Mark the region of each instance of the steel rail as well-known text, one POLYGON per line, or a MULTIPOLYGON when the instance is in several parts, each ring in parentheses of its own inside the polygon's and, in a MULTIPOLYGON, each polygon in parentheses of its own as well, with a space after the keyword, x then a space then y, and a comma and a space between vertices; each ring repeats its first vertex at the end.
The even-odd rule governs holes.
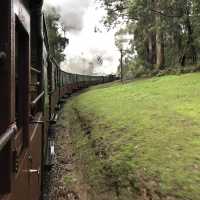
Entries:
POLYGON ((2 150, 11 139, 13 137, 17 130, 17 128, 16 124, 14 124, 10 126, 6 131, 6 133, 5 131, 1 137, 0 135, 0 151, 2 151, 2 150))

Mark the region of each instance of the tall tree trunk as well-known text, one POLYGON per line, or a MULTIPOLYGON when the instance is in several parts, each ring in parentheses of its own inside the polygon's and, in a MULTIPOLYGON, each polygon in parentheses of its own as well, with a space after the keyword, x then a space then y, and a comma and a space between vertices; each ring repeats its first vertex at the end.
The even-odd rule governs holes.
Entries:
MULTIPOLYGON (((147 59, 149 64, 153 67, 156 63, 156 35, 155 31, 151 30, 152 31, 147 30, 148 42, 148 55, 147 59)), ((155 16, 153 13, 149 18, 149 20, 148 18, 149 27, 153 27, 155 24, 155 16)), ((151 1, 151 7, 154 8, 155 6, 155 0, 151 0, 150 3, 151 1)))
POLYGON ((177 56, 174 56, 174 64, 180 63, 179 62, 180 57, 182 54, 183 50, 182 39, 183 41, 182 36, 182 29, 178 27, 177 26, 177 30, 174 32, 173 33, 173 40, 171 48, 175 47, 175 54, 173 54, 177 56))
POLYGON ((164 38, 162 30, 161 31, 159 27, 157 28, 156 37, 156 55, 157 53, 156 58, 156 68, 159 69, 163 68, 165 63, 164 48, 164 38))
POLYGON ((190 60, 191 65, 192 64, 196 64, 197 62, 197 52, 194 44, 193 31, 190 19, 190 9, 187 5, 186 13, 187 17, 186 15, 185 25, 187 30, 187 43, 182 55, 180 59, 180 62, 182 66, 185 66, 187 59, 190 60))
MULTIPOLYGON (((164 49, 164 36, 163 31, 161 27, 162 23, 161 15, 157 14, 156 17, 156 68, 158 69, 162 69, 160 68, 164 67, 165 60, 164 49)), ((160 0, 157 0, 155 4, 156 10, 160 10, 160 4, 161 4, 160 0)))
POLYGON ((148 57, 148 61, 152 66, 156 64, 156 37, 154 32, 149 32, 148 37, 148 48, 149 52, 148 57))

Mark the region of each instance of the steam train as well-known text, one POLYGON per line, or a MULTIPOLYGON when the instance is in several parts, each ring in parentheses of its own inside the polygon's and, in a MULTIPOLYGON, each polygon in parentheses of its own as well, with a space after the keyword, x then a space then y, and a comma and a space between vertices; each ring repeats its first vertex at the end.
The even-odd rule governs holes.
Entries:
POLYGON ((113 80, 114 76, 88 76, 68 73, 61 70, 59 66, 54 59, 49 53, 49 46, 47 30, 42 10, 43 0, 2 0, 0 6, 0 200, 37 200, 41 199, 42 183, 42 178, 44 171, 44 167, 48 153, 48 130, 51 125, 56 120, 56 112, 60 98, 66 94, 70 94, 80 89, 85 88, 91 85, 108 82, 113 80))

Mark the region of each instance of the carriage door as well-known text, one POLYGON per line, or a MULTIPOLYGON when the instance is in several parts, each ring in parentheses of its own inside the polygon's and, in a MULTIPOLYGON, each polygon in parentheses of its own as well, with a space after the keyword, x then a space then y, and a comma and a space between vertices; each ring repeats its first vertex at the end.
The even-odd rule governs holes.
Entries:
POLYGON ((1 1, 0 10, 0 97, 1 95, 0 102, 0 164, 0 200, 5 198, 6 195, 11 192, 11 182, 12 178, 11 173, 11 141, 14 135, 7 129, 12 122, 14 122, 14 117, 12 116, 13 108, 11 105, 12 97, 11 98, 12 93, 11 76, 12 78, 11 72, 13 64, 10 58, 12 53, 12 48, 10 43, 11 39, 10 34, 11 36, 11 30, 8 28, 11 23, 11 4, 9 0, 1 1), (9 140, 5 140, 9 135, 9 140))
POLYGON ((39 112, 38 104, 42 96, 38 89, 40 85, 38 75, 40 71, 30 67, 30 20, 29 22, 30 17, 24 6, 18 3, 16 7, 20 9, 16 14, 16 27, 15 40, 16 64, 15 68, 16 89, 16 119, 18 130, 16 141, 16 155, 20 163, 20 168, 17 173, 15 192, 17 197, 12 200, 38 200, 40 195, 40 183, 41 149, 41 133, 42 125, 35 123, 41 120, 41 115, 39 112), (33 75, 32 77, 29 75, 33 75))
POLYGON ((27 200, 29 196, 29 176, 30 178, 29 171, 30 166, 28 149, 29 137, 28 127, 29 119, 28 121, 29 115, 29 94, 28 90, 29 84, 29 35, 21 21, 16 14, 15 19, 15 119, 17 127, 17 132, 15 136, 13 157, 14 171, 15 173, 13 197, 12 199, 16 200, 20 199, 21 200, 27 200))
POLYGON ((30 116, 31 116, 29 128, 30 136, 29 148, 30 150, 31 171, 30 178, 30 196, 29 200, 38 200, 40 197, 41 186, 42 158, 42 148, 43 138, 44 122, 43 111, 44 97, 45 93, 43 89, 43 84, 42 79, 43 75, 42 60, 41 62, 42 56, 42 45, 40 36, 37 34, 41 31, 37 25, 36 20, 39 18, 33 14, 31 18, 31 75, 30 92, 31 100, 30 109, 31 111, 30 116))
POLYGON ((30 137, 29 141, 30 159, 31 164, 30 175, 30 196, 29 200, 38 200, 40 196, 41 184, 41 170, 42 163, 41 165, 42 155, 42 135, 44 126, 43 121, 43 115, 41 107, 41 103, 43 102, 44 93, 45 92, 40 90, 40 84, 41 86, 40 77, 42 73, 39 69, 35 66, 31 68, 31 91, 30 89, 31 95, 31 111, 29 129, 30 137))

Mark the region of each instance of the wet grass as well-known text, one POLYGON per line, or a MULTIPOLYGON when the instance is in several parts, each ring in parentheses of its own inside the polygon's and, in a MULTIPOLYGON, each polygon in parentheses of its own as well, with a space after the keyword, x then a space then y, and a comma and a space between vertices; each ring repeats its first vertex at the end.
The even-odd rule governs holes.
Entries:
POLYGON ((90 90, 74 98, 65 108, 68 113, 67 120, 71 120, 70 124, 74 134, 74 141, 80 157, 85 166, 85 173, 88 180, 94 187, 113 190, 117 199, 136 199, 164 199, 199 200, 200 196, 200 87, 200 73, 177 76, 167 76, 145 80, 141 80, 126 84, 115 83, 91 88, 90 90), (85 134, 82 125, 83 124, 90 130, 89 135, 85 134))

